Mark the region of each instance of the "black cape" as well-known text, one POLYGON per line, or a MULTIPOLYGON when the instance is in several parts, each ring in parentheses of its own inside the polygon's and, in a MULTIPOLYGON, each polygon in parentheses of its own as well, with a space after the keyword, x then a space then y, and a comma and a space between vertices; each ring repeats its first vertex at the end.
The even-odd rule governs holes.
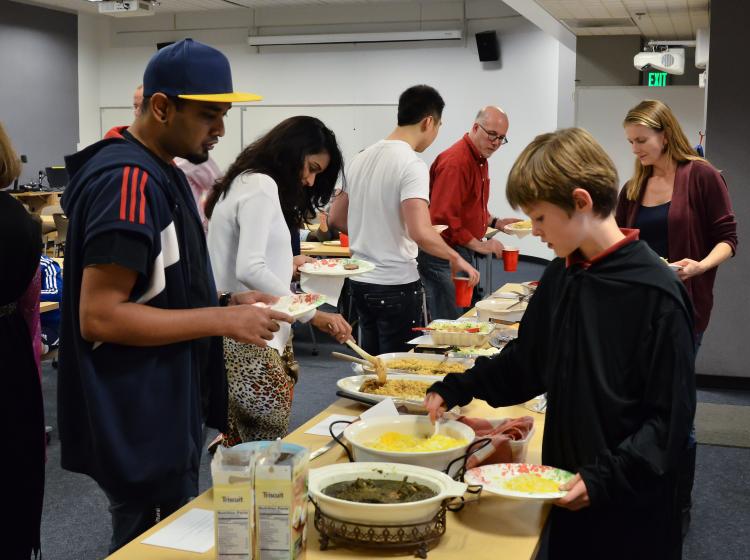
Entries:
POLYGON ((462 375, 450 375, 430 389, 443 397, 449 408, 477 397, 496 407, 521 403, 547 391, 548 397, 542 456, 542 463, 582 474, 592 505, 575 513, 556 507, 552 508, 550 542, 551 558, 679 558, 681 541, 674 499, 676 472, 684 456, 695 410, 694 353, 691 309, 687 293, 675 274, 641 241, 633 241, 588 267, 555 259, 546 270, 520 324, 519 336, 492 359, 480 358, 472 369, 462 375))

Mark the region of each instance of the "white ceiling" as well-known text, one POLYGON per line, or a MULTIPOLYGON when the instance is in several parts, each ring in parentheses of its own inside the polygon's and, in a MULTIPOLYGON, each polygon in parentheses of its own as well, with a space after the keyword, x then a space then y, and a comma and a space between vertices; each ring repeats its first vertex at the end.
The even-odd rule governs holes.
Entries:
MULTIPOLYGON (((578 36, 601 35, 641 35, 648 39, 684 39, 695 38, 696 29, 709 26, 709 0, 534 0, 578 36)), ((251 8, 289 6, 328 6, 346 4, 396 3, 405 0, 160 0, 157 12, 165 13, 236 9, 243 7, 251 8)), ((85 0, 15 0, 22 2, 71 11, 97 14, 96 3, 85 0)), ((443 2, 447 0, 418 0, 423 3, 443 2)))
POLYGON ((561 21, 578 36, 595 35, 641 35, 648 39, 694 39, 698 28, 709 26, 709 0, 536 0, 536 2, 549 12, 552 16, 561 21))

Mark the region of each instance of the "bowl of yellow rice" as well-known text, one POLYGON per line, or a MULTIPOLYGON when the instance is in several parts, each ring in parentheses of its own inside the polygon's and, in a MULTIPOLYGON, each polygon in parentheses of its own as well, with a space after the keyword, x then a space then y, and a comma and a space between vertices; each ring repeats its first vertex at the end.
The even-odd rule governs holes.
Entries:
MULTIPOLYGON (((354 459, 359 462, 388 462, 415 465, 445 471, 452 461, 465 455, 468 447, 475 440, 475 432, 468 426, 455 420, 442 423, 438 434, 434 434, 434 426, 426 416, 412 415, 386 416, 354 422, 344 430, 344 436, 351 445, 354 459)), ((461 461, 456 461, 448 474, 452 475, 461 467, 461 461)))

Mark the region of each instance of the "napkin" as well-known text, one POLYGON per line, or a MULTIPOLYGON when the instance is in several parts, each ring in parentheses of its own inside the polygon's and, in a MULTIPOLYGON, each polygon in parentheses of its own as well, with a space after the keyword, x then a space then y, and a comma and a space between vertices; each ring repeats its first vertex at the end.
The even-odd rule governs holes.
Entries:
POLYGON ((327 303, 336 307, 342 290, 345 279, 345 276, 324 276, 307 274, 302 271, 301 276, 300 287, 303 292, 313 294, 317 293, 325 295, 327 299, 327 303))
POLYGON ((470 418, 463 416, 456 420, 470 426, 475 432, 476 438, 491 438, 491 443, 472 454, 467 460, 466 468, 470 469, 480 465, 487 464, 519 462, 514 460, 511 442, 521 442, 527 440, 533 431, 534 419, 528 416, 512 419, 489 420, 481 418, 470 418))

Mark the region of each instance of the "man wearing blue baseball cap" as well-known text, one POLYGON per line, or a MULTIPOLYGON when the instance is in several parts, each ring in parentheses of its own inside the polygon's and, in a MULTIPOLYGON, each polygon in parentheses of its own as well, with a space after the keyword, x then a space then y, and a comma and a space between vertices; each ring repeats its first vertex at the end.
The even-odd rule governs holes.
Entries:
POLYGON ((290 316, 251 304, 258 302, 271 303, 276 298, 255 292, 217 295, 200 219, 184 174, 171 161, 178 156, 200 164, 224 133, 223 119, 233 102, 260 100, 258 95, 234 92, 228 59, 218 50, 187 38, 159 51, 149 62, 144 75, 144 98, 140 116, 119 138, 105 139, 65 159, 72 179, 61 201, 70 220, 64 266, 66 289, 63 297, 58 392, 62 467, 94 477, 109 499, 113 528, 110 551, 115 551, 198 494, 198 469, 204 441, 203 426, 226 430, 227 397, 221 336, 264 346, 278 328, 277 321, 293 321, 290 316))

